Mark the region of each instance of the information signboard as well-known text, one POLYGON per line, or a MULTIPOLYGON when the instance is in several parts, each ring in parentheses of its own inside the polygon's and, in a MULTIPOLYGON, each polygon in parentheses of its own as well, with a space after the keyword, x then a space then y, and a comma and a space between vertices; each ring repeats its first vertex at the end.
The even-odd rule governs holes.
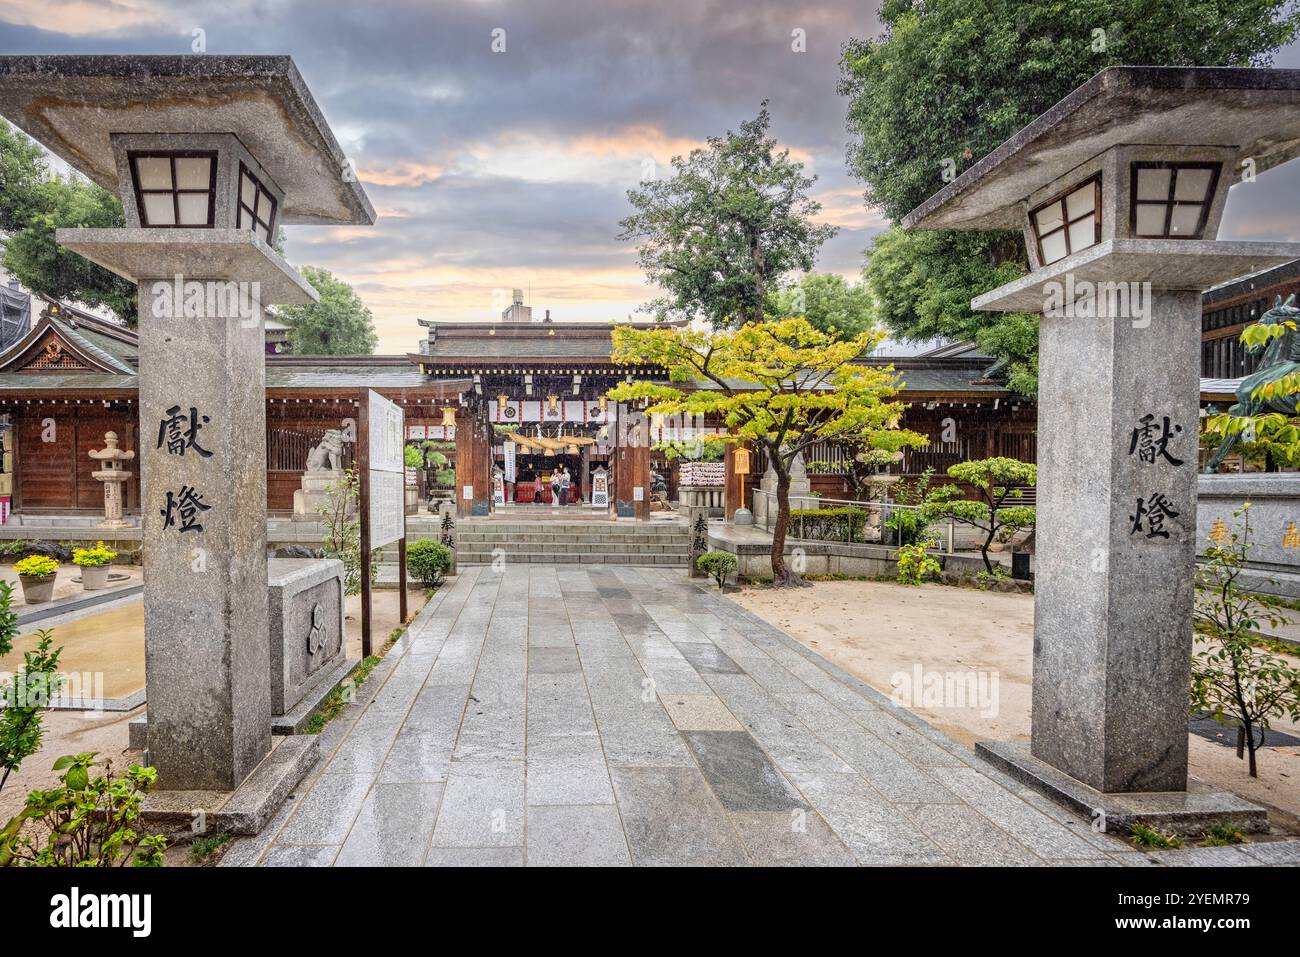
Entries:
POLYGON ((401 407, 372 390, 368 397, 369 421, 369 513, 370 547, 375 550, 404 538, 404 496, 405 474, 404 454, 405 436, 404 413, 401 407))

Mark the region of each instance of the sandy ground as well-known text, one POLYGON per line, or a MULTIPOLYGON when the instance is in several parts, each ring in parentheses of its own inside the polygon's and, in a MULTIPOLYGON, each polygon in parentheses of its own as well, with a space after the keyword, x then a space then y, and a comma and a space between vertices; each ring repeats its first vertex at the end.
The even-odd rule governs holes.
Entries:
POLYGON ((24 653, 37 647, 37 629, 48 629, 53 633, 55 646, 61 646, 60 671, 69 674, 96 676, 79 687, 65 687, 64 693, 90 697, 125 698, 144 687, 143 603, 137 598, 104 610, 96 610, 69 621, 62 619, 23 626, 10 654, 0 658, 0 672, 13 673, 22 667, 24 653))
MULTIPOLYGON (((779 590, 763 587, 745 588, 733 596, 738 602, 885 694, 905 693, 915 682, 916 671, 976 673, 969 687, 986 689, 965 702, 898 699, 939 729, 970 748, 978 740, 1029 740, 1033 625, 1033 595, 996 593, 931 584, 913 588, 889 582, 819 582, 809 589, 779 590)), ((1249 779, 1245 762, 1237 760, 1235 750, 1190 734, 1190 774, 1270 807, 1275 832, 1300 834, 1300 748, 1266 748, 1259 753, 1259 779, 1249 779)), ((1300 729, 1286 720, 1274 721, 1275 728, 1300 736, 1300 729)))
MULTIPOLYGON (((26 760, 19 771, 11 774, 0 791, 0 823, 19 811, 29 790, 52 787, 59 777, 50 767, 59 756, 90 751, 98 752, 101 758, 112 759, 119 770, 126 762, 129 720, 146 710, 142 707, 131 712, 99 713, 62 711, 44 712, 42 748, 26 760)), ((56 625, 53 629, 57 645, 67 639, 63 668, 83 668, 93 658, 109 671, 115 687, 123 683, 123 676, 139 674, 135 687, 143 687, 143 644, 142 604, 137 601, 106 612, 96 612, 69 624, 56 625), (99 621, 107 630, 109 615, 115 628, 98 649, 85 636, 93 633, 99 621), (117 621, 122 615, 134 613, 138 623, 133 630, 117 621)), ((400 624, 398 591, 384 589, 373 592, 373 638, 375 651, 382 647, 389 633, 400 624)), ((360 656, 360 597, 347 598, 345 616, 349 657, 360 656)), ((424 592, 412 589, 408 594, 408 617, 417 613, 425 604, 424 592)))

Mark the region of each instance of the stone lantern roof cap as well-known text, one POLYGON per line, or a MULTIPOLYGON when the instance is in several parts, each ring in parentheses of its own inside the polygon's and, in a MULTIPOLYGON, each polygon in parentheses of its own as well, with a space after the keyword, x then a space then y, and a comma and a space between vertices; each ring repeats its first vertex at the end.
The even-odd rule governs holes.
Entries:
POLYGON ((376 213, 290 55, 68 55, 0 56, 0 113, 98 184, 121 195, 110 134, 230 133, 236 136, 286 193, 279 217, 283 224, 333 225, 374 223, 376 213))
POLYGON ((1242 160, 1251 159, 1258 174, 1300 155, 1300 70, 1239 68, 1121 66, 1102 70, 901 219, 904 228, 971 230, 1021 229, 1023 202, 1033 193, 1067 176, 1074 168, 1112 147, 1126 145, 1161 146, 1212 146, 1236 150, 1233 177, 1240 178, 1242 160))

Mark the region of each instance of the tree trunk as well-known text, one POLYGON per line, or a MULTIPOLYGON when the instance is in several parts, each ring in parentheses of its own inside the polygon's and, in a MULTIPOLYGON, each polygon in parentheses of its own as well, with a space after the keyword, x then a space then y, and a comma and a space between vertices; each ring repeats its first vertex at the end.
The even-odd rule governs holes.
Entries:
POLYGON ((1249 776, 1253 778, 1257 778, 1257 759, 1256 757, 1257 747, 1253 737, 1253 729, 1251 721, 1248 719, 1244 721, 1244 729, 1249 760, 1249 776))
POLYGON ((784 549, 790 518, 790 479, 787 467, 778 455, 770 454, 777 477, 777 498, 778 512, 776 524, 774 528, 771 552, 771 561, 773 572, 773 584, 778 587, 790 586, 797 587, 809 584, 784 562, 784 549))
POLYGON ((981 554, 986 570, 989 574, 993 574, 993 567, 989 557, 989 548, 994 539, 997 526, 991 523, 987 536, 981 547, 981 554))

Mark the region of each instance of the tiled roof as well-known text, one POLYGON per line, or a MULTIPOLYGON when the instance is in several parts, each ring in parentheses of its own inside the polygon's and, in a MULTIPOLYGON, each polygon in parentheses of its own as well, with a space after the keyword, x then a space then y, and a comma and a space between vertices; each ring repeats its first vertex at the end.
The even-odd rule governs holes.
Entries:
MULTIPOLYGON (((980 361, 958 360, 880 360, 872 358, 863 364, 880 366, 893 365, 902 383, 900 393, 904 396, 910 393, 983 393, 996 396, 1006 395, 1032 402, 1028 397, 1014 396, 1003 384, 980 379, 986 363, 980 361)), ((707 381, 693 383, 694 388, 704 390, 718 389, 717 385, 707 381)), ((745 383, 740 380, 726 380, 731 388, 744 389, 745 383)), ((834 386, 826 383, 822 388, 828 390, 834 386)))
POLYGON ((28 373, 0 374, 0 394, 10 395, 45 390, 74 390, 92 392, 101 392, 107 390, 133 390, 137 388, 137 377, 133 374, 114 374, 94 372, 51 372, 47 373, 28 373))
POLYGON ((1202 295, 1203 309, 1209 310, 1221 302, 1251 295, 1257 291, 1261 293, 1279 284, 1300 282, 1300 260, 1296 260, 1246 275, 1212 287, 1202 295))
POLYGON ((53 324, 59 333, 72 341, 105 364, 126 374, 134 374, 138 357, 138 350, 136 346, 96 331, 90 327, 79 325, 74 325, 59 319, 54 319, 53 324))
POLYGON ((357 364, 346 367, 330 363, 281 365, 269 360, 266 365, 266 387, 271 388, 316 388, 323 389, 352 387, 391 388, 416 388, 431 384, 415 365, 387 365, 369 366, 357 364))
POLYGON ((929 367, 901 368, 896 365, 902 385, 901 392, 974 392, 1001 395, 1010 394, 1005 384, 980 378, 987 363, 981 363, 973 367, 965 366, 945 368, 936 364, 929 367))
POLYGON ((484 339, 439 341, 434 351, 419 357, 432 363, 445 364, 457 359, 462 363, 480 363, 496 361, 511 361, 528 358, 591 360, 609 361, 610 343, 607 339, 601 344, 588 339, 576 340, 565 338, 523 340, 485 337, 484 339))

